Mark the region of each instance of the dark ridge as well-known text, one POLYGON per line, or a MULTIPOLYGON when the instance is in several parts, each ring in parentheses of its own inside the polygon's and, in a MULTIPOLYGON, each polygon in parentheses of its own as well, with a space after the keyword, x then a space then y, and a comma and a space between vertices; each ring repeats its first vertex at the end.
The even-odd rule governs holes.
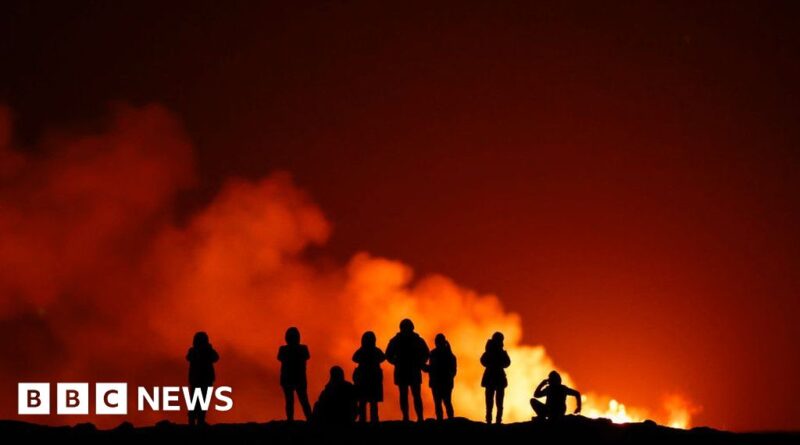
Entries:
POLYGON ((687 430, 673 429, 650 422, 617 425, 603 419, 590 419, 580 416, 568 416, 556 423, 528 422, 500 425, 489 425, 460 418, 442 422, 429 420, 423 423, 383 422, 379 424, 358 424, 346 427, 328 427, 298 422, 276 421, 265 423, 220 424, 203 427, 191 427, 163 421, 154 426, 136 427, 126 422, 113 429, 99 430, 92 424, 88 423, 71 426, 46 426, 16 421, 0 421, 0 436, 4 443, 18 443, 15 438, 24 439, 26 443, 67 444, 145 444, 149 445, 172 444, 348 444, 415 445, 464 444, 589 444, 593 445, 614 444, 800 444, 800 433, 733 433, 704 427, 687 430))

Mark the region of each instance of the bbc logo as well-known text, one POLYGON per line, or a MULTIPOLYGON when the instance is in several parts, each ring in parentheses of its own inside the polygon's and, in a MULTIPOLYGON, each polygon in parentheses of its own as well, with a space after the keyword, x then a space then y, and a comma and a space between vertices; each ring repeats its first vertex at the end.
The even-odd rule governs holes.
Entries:
MULTIPOLYGON (((56 383, 56 415, 87 415, 89 411, 89 383, 56 383)), ((18 383, 18 415, 49 415, 51 410, 50 383, 18 383)), ((95 413, 101 415, 127 415, 127 383, 96 383, 95 388, 95 413)))

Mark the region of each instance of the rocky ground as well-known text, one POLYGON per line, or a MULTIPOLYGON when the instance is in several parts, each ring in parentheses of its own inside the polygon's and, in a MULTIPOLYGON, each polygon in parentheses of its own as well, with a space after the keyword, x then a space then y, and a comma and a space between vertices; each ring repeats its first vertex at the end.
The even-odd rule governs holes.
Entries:
POLYGON ((734 433, 705 428, 681 430, 659 426, 651 422, 617 425, 604 420, 590 419, 578 416, 569 416, 559 423, 524 422, 505 425, 487 425, 463 419, 441 422, 429 421, 422 423, 383 422, 377 425, 355 425, 348 427, 329 427, 298 422, 292 423, 280 422, 213 425, 197 429, 165 422, 149 427, 135 427, 125 422, 115 429, 99 430, 91 424, 57 427, 13 421, 0 421, 0 436, 4 443, 71 444, 145 444, 149 445, 172 444, 346 444, 394 445, 495 444, 506 444, 510 445, 538 443, 547 444, 651 444, 655 443, 700 444, 800 444, 800 433, 734 433))

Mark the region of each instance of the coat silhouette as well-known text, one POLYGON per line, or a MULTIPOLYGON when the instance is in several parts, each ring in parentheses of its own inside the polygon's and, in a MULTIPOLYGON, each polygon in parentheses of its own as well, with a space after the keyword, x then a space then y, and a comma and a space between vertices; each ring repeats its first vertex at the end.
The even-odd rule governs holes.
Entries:
POLYGON ((360 421, 365 422, 367 418, 366 413, 368 404, 370 408, 370 417, 373 422, 378 422, 378 402, 383 401, 383 373, 380 364, 385 361, 385 353, 376 346, 376 336, 371 330, 363 334, 361 341, 361 346, 354 354, 352 359, 357 365, 353 377, 358 403, 358 416, 360 421))
MULTIPOLYGON (((207 333, 201 331, 196 333, 193 338, 193 344, 187 352, 186 359, 189 363, 189 370, 188 377, 190 389, 193 393, 198 388, 204 391, 213 385, 215 378, 214 364, 219 360, 219 356, 210 343, 207 333)), ((190 411, 188 415, 190 425, 205 425, 205 420, 206 412, 197 404, 194 410, 190 411)))
POLYGON ((457 371, 457 361, 455 356, 452 352, 449 344, 444 335, 440 333, 435 338, 435 348, 431 351, 429 365, 427 369, 429 374, 429 385, 433 395, 436 418, 441 421, 443 417, 443 405, 449 420, 455 415, 452 404, 452 393, 454 385, 454 381, 457 371))
POLYGON ((313 416, 314 421, 325 424, 340 425, 352 423, 355 419, 356 413, 356 396, 355 389, 352 383, 346 381, 342 368, 338 366, 333 366, 330 371, 330 379, 321 393, 314 407, 313 416))
POLYGON ((543 380, 537 387, 534 392, 534 398, 531 399, 531 404, 537 417, 551 420, 559 418, 564 416, 566 412, 566 400, 569 395, 575 397, 577 405, 574 413, 580 413, 581 409, 581 396, 579 392, 562 384, 561 376, 555 371, 551 371, 547 379, 543 380), (546 397, 546 402, 543 403, 535 398, 546 397))
POLYGON ((300 331, 295 327, 289 327, 285 334, 286 344, 280 347, 277 358, 281 363, 280 382, 285 398, 285 409, 287 420, 292 421, 294 417, 294 394, 296 393, 306 419, 309 420, 311 416, 311 409, 307 394, 306 362, 310 359, 310 354, 306 345, 300 344, 300 331))
POLYGON ((491 424, 493 404, 495 401, 497 408, 496 423, 502 423, 504 392, 507 385, 507 380, 505 369, 510 366, 510 359, 507 353, 503 348, 504 335, 497 331, 486 344, 485 351, 480 358, 480 362, 485 368, 481 383, 485 390, 486 414, 486 422, 491 424))
POLYGON ((414 402, 414 406, 418 422, 424 420, 421 393, 422 370, 428 361, 429 349, 425 342, 414 330, 413 322, 405 318, 400 324, 400 331, 390 341, 386 350, 386 358, 394 367, 394 383, 399 387, 400 403, 404 421, 409 421, 408 404, 408 391, 410 387, 414 402))

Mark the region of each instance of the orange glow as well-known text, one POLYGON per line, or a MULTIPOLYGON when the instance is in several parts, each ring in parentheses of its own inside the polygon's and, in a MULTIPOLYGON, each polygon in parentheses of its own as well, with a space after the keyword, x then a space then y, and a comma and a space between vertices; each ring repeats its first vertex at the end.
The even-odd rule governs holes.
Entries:
MULTIPOLYGON (((210 415, 212 421, 247 421, 282 417, 275 355, 287 326, 297 325, 311 350, 310 393, 314 398, 323 385, 329 367, 337 363, 352 373, 351 356, 363 331, 374 330, 382 346, 397 330, 399 320, 410 317, 429 344, 436 333, 445 332, 460 363, 453 403, 459 416, 483 419, 480 357, 486 339, 495 331, 503 331, 512 361, 506 399, 506 421, 525 421, 532 416, 529 400, 536 384, 557 367, 543 346, 523 344, 520 316, 505 310, 498 296, 478 294, 439 274, 415 278, 408 264, 357 252, 344 267, 308 259, 305 253, 310 246, 324 245, 332 229, 319 207, 282 172, 258 181, 230 180, 210 203, 179 225, 169 215, 177 192, 192 184, 191 152, 179 127, 167 112, 157 107, 120 110, 108 131, 100 135, 53 139, 50 157, 22 162, 0 194, 0 283, 2 316, 26 327, 18 340, 23 367, 16 368, 6 360, 0 367, 4 400, 12 400, 15 381, 110 380, 138 385, 183 383, 187 370, 182 358, 195 330, 206 330, 222 358, 217 367, 218 383, 234 387, 235 408, 230 413, 210 415)), ((665 411, 625 406, 622 402, 594 394, 564 373, 565 383, 585 392, 585 415, 621 422, 649 419, 679 427, 689 427, 693 411, 682 398, 670 398, 665 411)), ((387 377, 383 418, 397 417, 395 390, 387 377)), ((163 414, 131 413, 132 420, 141 424, 161 418, 163 414)), ((2 404, 0 417, 13 417, 13 404, 2 404)), ((120 421, 115 418, 94 418, 106 427, 120 421)), ((179 414, 167 416, 182 421, 179 414)))

